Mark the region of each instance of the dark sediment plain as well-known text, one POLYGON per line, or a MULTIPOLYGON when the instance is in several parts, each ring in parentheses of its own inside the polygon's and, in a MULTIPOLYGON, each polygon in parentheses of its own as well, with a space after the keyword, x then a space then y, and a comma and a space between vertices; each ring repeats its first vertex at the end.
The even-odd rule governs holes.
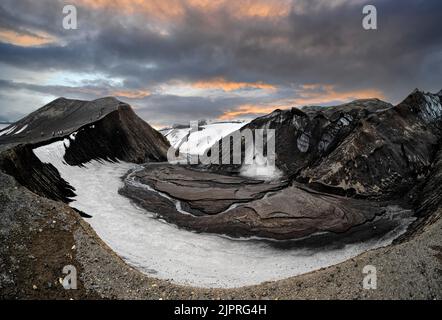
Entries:
POLYGON ((282 240, 301 238, 317 232, 325 232, 342 233, 356 226, 371 221, 387 212, 387 204, 327 194, 294 185, 287 186, 287 181, 269 182, 244 178, 237 176, 231 177, 168 164, 147 164, 144 169, 130 174, 126 179, 126 186, 119 192, 129 197, 141 206, 149 211, 158 213, 162 218, 181 227, 200 232, 207 232, 224 234, 234 237, 254 236, 282 240))
POLYGON ((441 250, 442 116, 441 95, 415 91, 396 107, 376 99, 356 101, 345 105, 326 108, 315 107, 278 111, 249 123, 246 128, 276 128, 276 164, 283 174, 281 179, 271 181, 242 177, 243 166, 179 167, 164 163, 169 145, 166 139, 135 115, 128 105, 110 97, 90 102, 59 99, 0 132, 0 156, 1 260, 0 289, 2 298, 374 298, 441 298, 441 250), (79 291, 65 291, 59 283, 62 267, 69 264, 75 265, 79 272, 79 291), (363 267, 368 264, 376 266, 378 274, 378 290, 362 289, 363 267), (205 289, 200 287, 243 287, 231 289, 205 289), (78 213, 90 215, 90 219, 83 220, 78 213), (180 286, 177 282, 195 286, 180 286))

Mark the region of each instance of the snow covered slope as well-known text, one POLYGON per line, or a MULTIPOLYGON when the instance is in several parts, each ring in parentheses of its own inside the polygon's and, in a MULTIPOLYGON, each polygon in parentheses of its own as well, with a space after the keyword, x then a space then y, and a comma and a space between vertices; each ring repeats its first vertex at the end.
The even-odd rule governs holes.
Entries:
POLYGON ((200 126, 198 131, 191 132, 191 128, 186 128, 168 129, 160 131, 168 140, 175 149, 179 148, 181 153, 199 154, 200 155, 217 141, 244 126, 248 122, 242 121, 238 121, 236 122, 216 122, 200 126))

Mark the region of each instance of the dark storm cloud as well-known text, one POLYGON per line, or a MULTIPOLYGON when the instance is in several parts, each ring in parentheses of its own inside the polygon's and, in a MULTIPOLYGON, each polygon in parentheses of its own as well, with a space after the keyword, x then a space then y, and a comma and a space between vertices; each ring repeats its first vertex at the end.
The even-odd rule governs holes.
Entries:
MULTIPOLYGON (((248 103, 261 103, 266 101, 270 101, 274 98, 269 97, 265 99, 236 97, 221 97, 217 98, 195 97, 187 97, 163 94, 165 95, 154 94, 140 99, 136 98, 125 98, 136 110, 140 116, 158 126, 166 126, 174 123, 187 124, 192 120, 205 119, 213 119, 230 110, 232 106, 240 105, 248 103)), ((24 91, 35 92, 52 96, 60 96, 69 97, 77 99, 95 99, 109 95, 116 89, 107 84, 103 85, 92 85, 79 87, 75 87, 52 85, 40 85, 21 83, 10 81, 0 80, 0 97, 2 92, 9 91, 24 91)))
POLYGON ((236 99, 228 98, 223 98, 212 100, 202 97, 184 97, 169 95, 153 95, 136 104, 137 108, 136 111, 140 116, 158 126, 166 126, 172 124, 189 124, 189 121, 194 121, 200 119, 215 119, 222 113, 228 110, 230 106, 245 102, 240 98, 236 99))
MULTIPOLYGON (((26 47, 9 43, 0 43, 0 62, 37 73, 52 70, 78 72, 99 73, 107 77, 123 79, 125 89, 148 89, 172 81, 190 82, 222 77, 230 81, 253 82, 259 81, 278 86, 279 91, 269 93, 265 100, 294 98, 296 86, 313 83, 334 85, 339 90, 377 89, 383 92, 387 100, 397 102, 415 87, 437 92, 442 86, 442 23, 440 17, 442 1, 384 0, 369 1, 378 9, 378 31, 366 31, 361 27, 363 1, 293 1, 293 6, 287 16, 264 19, 245 17, 240 20, 227 11, 219 10, 214 14, 186 7, 183 18, 157 22, 141 14, 126 15, 111 9, 89 9, 78 5, 79 30, 69 31, 61 28, 63 1, 6 1, 0 4, 0 28, 23 32, 42 31, 55 36, 59 41, 53 44, 26 47)), ((160 122, 190 114, 194 117, 216 117, 236 105, 261 102, 255 97, 215 98, 207 96, 183 97, 158 93, 137 102, 142 113, 160 122)), ((96 87, 85 84, 83 94, 76 88, 39 85, 18 88, 16 84, 11 90, 25 90, 58 95, 62 94, 93 98, 96 87)), ((4 80, 15 80, 13 75, 9 75, 4 80)))

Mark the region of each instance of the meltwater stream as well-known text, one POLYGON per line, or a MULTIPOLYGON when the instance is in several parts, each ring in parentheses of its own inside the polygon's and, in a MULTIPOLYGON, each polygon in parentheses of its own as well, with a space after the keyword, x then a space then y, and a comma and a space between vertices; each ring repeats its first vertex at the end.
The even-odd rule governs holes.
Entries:
POLYGON ((236 240, 216 235, 195 233, 180 229, 157 218, 154 214, 136 206, 127 198, 117 192, 124 185, 121 177, 137 166, 129 163, 116 163, 92 161, 81 167, 68 165, 62 160, 70 140, 65 140, 35 149, 34 152, 42 162, 53 164, 65 180, 76 189, 77 195, 71 205, 93 217, 87 220, 99 236, 118 254, 129 264, 145 273, 161 279, 169 279, 176 283, 204 287, 236 287, 281 279, 305 273, 342 262, 367 250, 390 244, 392 240, 405 231, 409 222, 406 218, 402 225, 379 239, 353 244, 349 244, 339 249, 278 249, 263 241, 252 241, 236 240))

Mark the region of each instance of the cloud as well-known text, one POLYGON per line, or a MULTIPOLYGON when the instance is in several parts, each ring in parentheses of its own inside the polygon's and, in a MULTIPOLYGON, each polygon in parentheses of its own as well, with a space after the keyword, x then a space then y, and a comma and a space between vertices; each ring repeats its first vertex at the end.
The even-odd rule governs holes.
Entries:
POLYGON ((2 0, 0 4, 0 29, 8 31, 0 40, 0 78, 12 82, 7 95, 15 95, 15 103, 0 101, 0 112, 16 115, 24 113, 24 101, 29 102, 29 92, 36 92, 46 96, 61 95, 75 98, 92 99, 100 95, 116 95, 136 105, 148 121, 161 123, 181 121, 182 117, 221 117, 227 112, 241 112, 238 116, 266 111, 271 107, 342 102, 357 98, 378 97, 394 103, 398 102, 416 87, 431 91, 440 91, 442 80, 442 23, 440 17, 442 2, 434 0, 422 1, 404 0, 399 7, 394 0, 374 0, 370 2, 378 7, 378 31, 367 31, 362 28, 362 7, 366 1, 353 0, 250 0, 238 1, 216 0, 166 0, 162 1, 120 0, 106 1, 78 0, 77 4, 79 30, 63 30, 62 25, 63 0, 2 0), (89 75, 91 79, 100 74, 101 82, 77 80, 78 73, 89 75), (66 75, 67 80, 56 77, 48 84, 46 78, 53 73, 66 75), (12 69, 26 71, 26 80, 12 69), (314 87, 301 87, 306 84, 318 84, 314 87), (117 83, 110 83, 112 79, 118 79, 117 83), (44 42, 52 37, 53 41, 44 42))
POLYGON ((298 91, 298 98, 293 99, 293 105, 299 106, 329 104, 334 102, 339 103, 360 99, 368 99, 372 98, 385 99, 384 93, 378 89, 367 89, 338 91, 333 85, 307 84, 301 86, 301 90, 298 91))
POLYGON ((110 92, 110 95, 113 96, 131 99, 142 99, 151 95, 151 92, 147 90, 118 90, 110 92))
POLYGON ((292 1, 288 0, 243 0, 239 1, 219 0, 164 0, 160 1, 154 0, 116 0, 112 1, 100 0, 78 0, 77 4, 96 10, 110 10, 114 12, 122 12, 127 15, 142 14, 148 17, 170 22, 183 17, 190 12, 196 12, 211 15, 226 13, 237 18, 252 17, 265 18, 285 16, 289 14, 292 1))
POLYGON ((147 90, 131 90, 115 87, 107 83, 98 82, 97 86, 93 84, 88 85, 78 86, 54 85, 43 85, 24 83, 2 80, 0 80, 0 91, 15 91, 13 90, 21 91, 36 92, 42 94, 47 94, 53 96, 67 96, 78 99, 96 99, 105 96, 113 96, 124 99, 135 100, 143 99, 150 96, 151 92, 147 90))
POLYGON ((271 90, 275 90, 276 88, 275 86, 261 82, 240 82, 228 81, 220 76, 219 78, 215 78, 207 80, 194 82, 192 85, 194 88, 203 89, 213 89, 222 90, 228 92, 237 90, 242 89, 254 89, 271 90))
POLYGON ((249 104, 245 104, 237 107, 231 110, 229 110, 225 112, 220 116, 219 117, 220 120, 230 120, 242 117, 247 118, 253 117, 252 118, 269 113, 277 109, 274 105, 270 106, 257 105, 249 104))
POLYGON ((332 85, 310 84, 305 84, 300 86, 300 88, 294 92, 292 98, 286 98, 259 104, 243 104, 228 110, 218 117, 220 118, 218 119, 227 120, 244 117, 248 118, 252 118, 267 114, 277 109, 286 109, 294 107, 298 107, 312 105, 328 105, 339 104, 354 100, 375 98, 384 99, 384 94, 379 90, 373 89, 369 89, 350 91, 339 91, 332 85))
POLYGON ((10 30, 0 28, 0 41, 2 42, 9 43, 15 45, 27 47, 30 46, 37 46, 49 44, 57 42, 57 38, 46 33, 45 32, 37 31, 32 32, 32 31, 21 32, 10 30))

